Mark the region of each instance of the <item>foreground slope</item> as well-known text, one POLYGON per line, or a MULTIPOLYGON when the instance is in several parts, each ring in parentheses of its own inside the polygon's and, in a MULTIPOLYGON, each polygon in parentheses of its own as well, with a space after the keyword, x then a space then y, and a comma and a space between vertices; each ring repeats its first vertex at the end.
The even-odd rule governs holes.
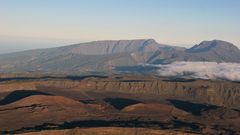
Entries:
POLYGON ((158 130, 143 128, 130 128, 112 127, 101 127, 99 128, 87 128, 83 129, 79 128, 62 130, 54 130, 38 132, 26 133, 21 134, 24 135, 50 135, 48 134, 55 135, 184 135, 197 135, 194 133, 185 133, 180 131, 162 130, 158 130))
POLYGON ((196 134, 224 134, 228 135, 240 133, 239 127, 240 117, 239 95, 240 85, 236 82, 183 79, 178 79, 162 78, 151 76, 139 76, 127 75, 119 76, 78 76, 73 77, 69 76, 63 77, 46 76, 1 78, 0 83, 0 132, 5 133, 26 133, 37 134, 41 133, 45 134, 50 133, 63 134, 83 132, 91 134, 94 134, 96 130, 106 133, 113 131, 114 133, 131 134, 137 133, 144 128, 146 133, 169 134, 191 133, 196 134))

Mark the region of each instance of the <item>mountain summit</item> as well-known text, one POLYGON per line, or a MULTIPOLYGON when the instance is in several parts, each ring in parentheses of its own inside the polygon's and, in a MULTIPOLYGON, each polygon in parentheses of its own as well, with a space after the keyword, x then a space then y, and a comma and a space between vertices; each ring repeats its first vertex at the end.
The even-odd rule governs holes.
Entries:
POLYGON ((224 49, 226 51, 234 51, 238 50, 238 48, 232 44, 228 42, 219 40, 215 40, 211 41, 204 41, 202 42, 198 45, 196 45, 186 51, 191 52, 203 52, 217 50, 215 51, 220 50, 224 49))
POLYGON ((159 44, 153 39, 140 39, 138 40, 111 40, 101 41, 97 41, 86 43, 79 44, 72 46, 73 48, 72 53, 88 55, 96 55, 113 54, 131 52, 151 52, 159 49, 166 46, 166 45, 159 44))

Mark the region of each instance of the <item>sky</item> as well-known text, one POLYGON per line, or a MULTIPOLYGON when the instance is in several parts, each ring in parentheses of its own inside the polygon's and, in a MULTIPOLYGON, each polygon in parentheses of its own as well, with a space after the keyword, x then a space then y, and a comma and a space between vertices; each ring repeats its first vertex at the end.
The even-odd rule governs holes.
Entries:
POLYGON ((198 43, 204 40, 208 40, 219 39, 231 42, 240 47, 240 0, 0 0, 0 53, 4 53, 22 50, 38 48, 45 48, 97 40, 109 40, 132 39, 145 39, 152 38, 161 43, 189 47, 198 43))

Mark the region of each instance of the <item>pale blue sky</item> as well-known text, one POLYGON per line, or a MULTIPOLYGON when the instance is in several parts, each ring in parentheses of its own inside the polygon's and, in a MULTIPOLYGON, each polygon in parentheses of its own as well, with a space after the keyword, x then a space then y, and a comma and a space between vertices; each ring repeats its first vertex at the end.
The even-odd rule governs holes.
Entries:
POLYGON ((149 38, 153 38, 161 43, 172 44, 182 46, 188 46, 196 44, 204 40, 220 39, 228 41, 240 46, 240 0, 0 0, 0 53, 5 52, 36 48, 41 48, 57 46, 81 42, 96 40, 130 39, 149 38))

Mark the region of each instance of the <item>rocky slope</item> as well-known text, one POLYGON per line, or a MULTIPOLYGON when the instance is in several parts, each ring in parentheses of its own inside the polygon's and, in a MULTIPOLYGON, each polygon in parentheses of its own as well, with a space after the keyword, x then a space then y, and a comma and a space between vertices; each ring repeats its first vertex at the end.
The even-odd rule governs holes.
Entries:
POLYGON ((182 99, 204 103, 208 103, 221 106, 229 107, 240 108, 239 104, 240 100, 240 84, 236 82, 222 81, 196 80, 186 79, 175 79, 159 78, 148 76, 112 76, 108 77, 100 77, 78 78, 58 78, 33 79, 19 80, 4 81, 0 83, 1 92, 10 92, 16 90, 39 90, 49 88, 53 88, 68 89, 84 91, 83 90, 91 91, 92 90, 100 92, 104 91, 115 92, 131 93, 142 94, 154 94, 164 97, 171 97, 175 98, 182 99))

